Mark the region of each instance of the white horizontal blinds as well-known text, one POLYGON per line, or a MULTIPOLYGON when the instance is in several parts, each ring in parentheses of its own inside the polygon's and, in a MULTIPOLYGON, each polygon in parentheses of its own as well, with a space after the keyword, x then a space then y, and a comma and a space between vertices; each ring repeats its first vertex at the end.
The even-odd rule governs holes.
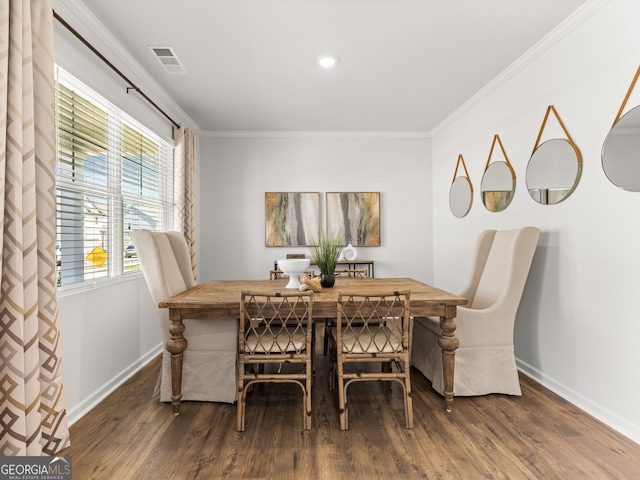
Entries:
POLYGON ((108 276, 108 265, 110 250, 108 214, 111 198, 108 188, 109 163, 108 156, 108 112, 94 103, 73 88, 58 83, 57 119, 58 123, 57 189, 58 240, 59 250, 59 284, 64 285, 82 282, 108 276))
POLYGON ((160 174, 159 145, 126 124, 122 125, 122 154, 121 158, 122 172, 122 192, 139 197, 145 197, 156 200, 160 200, 159 181, 160 174))
MULTIPOLYGON (((125 247, 131 244, 130 231, 139 229, 160 230, 162 226, 169 224, 166 220, 172 202, 169 193, 172 189, 167 188, 169 172, 172 160, 172 150, 168 150, 166 144, 152 139, 148 133, 143 131, 143 127, 135 125, 132 120, 122 122, 121 165, 121 190, 123 202, 123 243, 125 247)), ((125 271, 131 267, 125 259, 125 271)))
POLYGON ((129 231, 142 228, 153 230, 166 229, 172 199, 168 192, 172 192, 171 183, 172 146, 141 126, 59 68, 57 95, 58 149, 56 172, 58 255, 58 284, 64 286, 109 279, 140 268, 135 250, 127 248, 131 243, 129 231))

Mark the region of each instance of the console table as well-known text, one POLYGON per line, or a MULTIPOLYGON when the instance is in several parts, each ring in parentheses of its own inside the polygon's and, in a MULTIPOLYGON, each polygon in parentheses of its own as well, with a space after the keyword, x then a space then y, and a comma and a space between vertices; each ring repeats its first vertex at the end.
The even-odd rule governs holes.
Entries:
MULTIPOLYGON (((352 261, 343 260, 339 260, 336 265, 346 265, 348 269, 355 269, 359 266, 364 266, 367 268, 368 278, 375 278, 374 261, 372 260, 363 260, 357 259, 352 261)), ((277 261, 274 261, 274 270, 279 270, 277 263, 277 261)), ((312 260, 311 261, 310 265, 316 265, 316 261, 312 260)))

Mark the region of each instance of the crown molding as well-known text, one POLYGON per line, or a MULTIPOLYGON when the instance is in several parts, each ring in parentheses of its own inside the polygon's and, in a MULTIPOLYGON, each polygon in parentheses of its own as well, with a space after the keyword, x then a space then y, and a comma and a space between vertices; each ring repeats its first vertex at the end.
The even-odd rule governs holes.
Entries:
POLYGON ((180 106, 135 59, 127 50, 84 4, 81 0, 54 0, 53 9, 68 23, 85 37, 89 35, 100 42, 109 52, 100 51, 111 63, 123 65, 136 79, 137 84, 139 80, 138 87, 156 103, 161 104, 163 109, 167 110, 168 114, 182 125, 191 128, 197 135, 201 135, 202 131, 198 126, 180 106), (74 18, 68 18, 70 14, 74 18))
POLYGON ((431 138, 430 132, 414 131, 315 131, 204 131, 201 136, 211 138, 400 138, 404 139, 415 138, 431 138))
POLYGON ((452 124, 486 98, 495 92, 539 57, 611 1, 612 0, 590 0, 579 8, 503 71, 468 100, 430 131, 432 137, 452 124))

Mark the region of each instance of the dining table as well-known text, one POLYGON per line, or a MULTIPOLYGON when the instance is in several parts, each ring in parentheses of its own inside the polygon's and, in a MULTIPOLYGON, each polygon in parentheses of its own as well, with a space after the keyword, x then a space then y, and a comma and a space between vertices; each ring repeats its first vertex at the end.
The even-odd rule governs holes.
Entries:
MULTIPOLYGON (((448 292, 411 278, 366 278, 338 277, 334 286, 313 293, 313 319, 337 318, 337 293, 344 292, 367 294, 385 293, 410 290, 410 317, 440 316, 441 338, 437 341, 442 350, 444 385, 443 395, 446 411, 451 412, 454 396, 454 373, 455 351, 460 344, 455 335, 455 321, 457 306, 467 304, 466 298, 448 292)), ((275 280, 213 280, 204 282, 159 302, 158 307, 169 309, 170 339, 165 346, 171 357, 172 402, 174 414, 178 415, 180 411, 183 353, 189 347, 183 335, 185 330, 183 319, 218 319, 239 318, 241 291, 264 292, 287 291, 288 278, 275 280)))

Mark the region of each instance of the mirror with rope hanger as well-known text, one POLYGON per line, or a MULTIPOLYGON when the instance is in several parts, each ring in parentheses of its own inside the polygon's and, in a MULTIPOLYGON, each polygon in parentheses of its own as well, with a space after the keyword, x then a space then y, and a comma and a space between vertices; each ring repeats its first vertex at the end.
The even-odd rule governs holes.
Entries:
POLYGON ((578 185, 582 171, 582 154, 564 125, 557 111, 553 105, 549 104, 530 158, 528 164, 525 178, 529 194, 537 203, 548 205, 560 203, 571 195, 578 185), (550 113, 554 114, 566 138, 553 138, 544 142, 540 143, 550 113))
POLYGON ((473 187, 462 154, 459 154, 453 179, 449 194, 449 200, 450 208, 455 217, 462 218, 467 215, 471 208, 473 200, 473 187), (456 176, 460 165, 462 165, 465 173, 465 175, 456 176))
POLYGON ((483 203, 487 209, 492 212, 500 212, 507 208, 512 201, 516 186, 516 177, 515 172, 509 160, 501 140, 498 134, 495 134, 481 183, 481 194, 483 203), (498 144, 506 161, 498 161, 491 163, 492 155, 496 144, 498 144))
POLYGON ((636 106, 623 115, 622 114, 640 75, 640 65, 633 79, 612 126, 604 142, 601 155, 602 167, 608 179, 615 185, 624 190, 635 192, 640 192, 640 106, 636 106))

